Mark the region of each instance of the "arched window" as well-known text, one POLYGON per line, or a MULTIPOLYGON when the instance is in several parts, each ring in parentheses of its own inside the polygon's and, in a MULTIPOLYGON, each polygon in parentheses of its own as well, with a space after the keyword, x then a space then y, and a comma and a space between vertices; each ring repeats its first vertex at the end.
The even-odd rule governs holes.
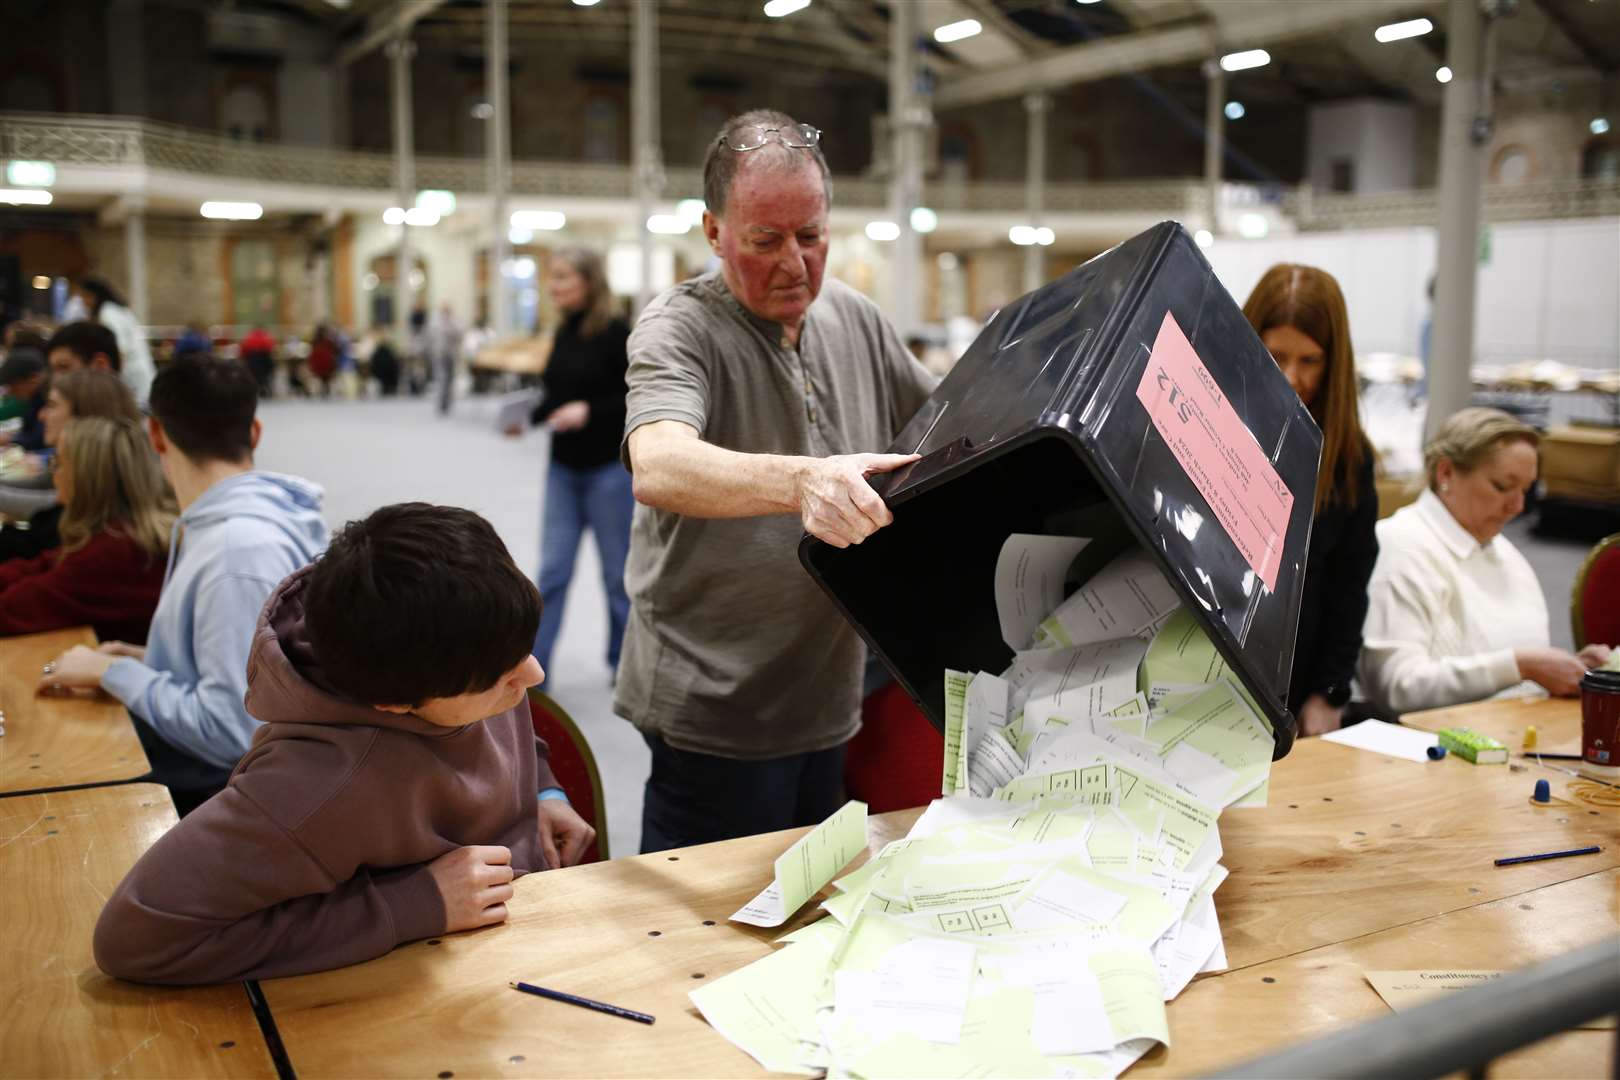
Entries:
POLYGON ((0 83, 0 108, 9 111, 50 112, 60 110, 55 89, 46 77, 35 72, 12 70, 0 83))
POLYGON ((616 163, 622 160, 622 105, 615 99, 597 96, 587 100, 583 112, 583 131, 584 135, 583 156, 586 162, 601 163, 616 163))
POLYGON ((228 91, 220 105, 221 127, 232 139, 262 141, 266 138, 270 127, 270 105, 264 90, 258 86, 236 85, 228 91))
POLYGON ((1590 140, 1583 149, 1582 156, 1581 176, 1586 179, 1620 179, 1620 141, 1611 136, 1590 140))
POLYGON ((1493 183, 1501 185, 1517 185, 1529 182, 1536 178, 1535 162, 1528 149, 1520 144, 1508 144, 1497 151, 1493 159, 1490 170, 1490 178, 1493 183))

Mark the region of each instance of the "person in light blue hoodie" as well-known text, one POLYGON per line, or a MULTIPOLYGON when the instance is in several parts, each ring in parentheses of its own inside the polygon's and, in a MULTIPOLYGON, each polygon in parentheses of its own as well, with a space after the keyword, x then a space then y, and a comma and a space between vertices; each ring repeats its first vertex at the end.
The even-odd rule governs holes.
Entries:
POLYGON ((250 644, 260 610, 278 583, 324 550, 330 533, 321 513, 322 489, 302 479, 255 470, 253 456, 262 429, 256 416, 257 384, 247 367, 233 361, 192 354, 169 363, 151 386, 150 438, 182 510, 171 536, 168 571, 145 649, 118 641, 70 649, 45 667, 40 684, 42 694, 98 687, 120 700, 134 716, 156 780, 168 785, 182 814, 222 788, 260 723, 244 707, 250 644))

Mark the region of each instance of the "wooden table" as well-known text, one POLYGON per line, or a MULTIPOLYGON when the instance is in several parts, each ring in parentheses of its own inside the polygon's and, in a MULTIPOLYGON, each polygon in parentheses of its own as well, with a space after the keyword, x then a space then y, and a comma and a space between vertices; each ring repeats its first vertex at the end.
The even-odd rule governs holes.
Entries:
POLYGON ((0 982, 0 1077, 155 1076, 263 1077, 276 1075, 267 1048, 241 984, 191 990, 153 989, 111 979, 97 970, 92 957, 92 931, 105 899, 143 852, 177 820, 168 792, 158 785, 132 784, 0 799, 0 880, 3 884, 3 960, 0 982))
MULTIPOLYGON (((1215 895, 1231 969, 1198 981, 1169 1006, 1172 1048, 1156 1050, 1136 1071, 1196 1075, 1380 1013, 1383 1004, 1359 976, 1366 966, 1518 968, 1617 933, 1614 889, 1620 867, 1620 814, 1574 806, 1530 807, 1533 774, 1449 758, 1436 764, 1407 762, 1306 739, 1274 769, 1269 807, 1223 814, 1221 830, 1231 877, 1215 895), (1605 846, 1599 855, 1497 869, 1493 857, 1593 844, 1605 846)), ((726 918, 768 881, 772 862, 802 829, 526 877, 518 882, 509 924, 409 946, 364 966, 262 984, 293 1067, 304 1078, 350 1075, 758 1076, 754 1062, 705 1025, 685 995, 699 980, 730 972, 765 954, 776 934, 726 923, 726 918), (504 983, 520 978, 655 1014, 652 1028, 511 992, 504 983)), ((1588 1075, 1603 1070, 1613 1034, 1574 1032, 1503 1060, 1495 1074, 1588 1075)), ((1566 704, 1535 713, 1544 749, 1568 739, 1577 720, 1566 704)), ((908 829, 918 810, 873 818, 869 834, 873 849, 908 829)), ((810 904, 784 931, 819 914, 810 904)), ((1565 793, 1559 774, 1551 774, 1555 796, 1565 793)))
POLYGON ((74 645, 97 645, 96 636, 87 627, 0 639, 0 713, 4 714, 5 734, 0 739, 0 795, 129 780, 147 774, 151 769, 128 713, 118 701, 103 697, 38 697, 36 690, 43 665, 74 645))

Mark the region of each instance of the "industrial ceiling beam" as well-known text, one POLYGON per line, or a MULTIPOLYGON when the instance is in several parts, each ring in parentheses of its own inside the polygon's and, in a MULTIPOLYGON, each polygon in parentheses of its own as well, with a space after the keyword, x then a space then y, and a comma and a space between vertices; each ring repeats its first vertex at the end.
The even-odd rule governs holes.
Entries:
POLYGON ((416 22, 444 4, 446 0, 405 0, 373 15, 368 19, 359 39, 339 50, 334 59, 337 66, 346 66, 388 42, 408 34, 416 22))
POLYGON ((1287 3, 1268 6, 1241 19, 1123 35, 1072 46, 1041 57, 958 78, 941 85, 934 95, 935 109, 954 108, 1017 95, 1042 85, 1051 88, 1113 77, 1155 67, 1201 61, 1219 52, 1251 48, 1329 33, 1348 23, 1370 23, 1383 18, 1407 15, 1434 4, 1404 0, 1358 0, 1354 3, 1287 3))

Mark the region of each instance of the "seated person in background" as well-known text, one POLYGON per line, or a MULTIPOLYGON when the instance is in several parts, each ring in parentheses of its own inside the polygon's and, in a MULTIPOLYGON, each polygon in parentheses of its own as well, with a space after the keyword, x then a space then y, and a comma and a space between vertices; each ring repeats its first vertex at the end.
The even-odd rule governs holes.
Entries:
POLYGON ((0 635, 24 634, 90 624, 99 637, 144 641, 163 585, 173 508, 166 494, 160 469, 139 422, 95 417, 71 420, 62 432, 54 468, 55 486, 64 510, 60 524, 61 548, 29 559, 12 559, 0 564, 0 635))
MULTIPOLYGON (((0 368, 4 367, 3 361, 17 350, 36 351, 41 359, 46 355, 45 347, 48 339, 36 326, 18 321, 7 326, 3 335, 4 347, 0 352, 0 368)), ((9 392, 4 380, 0 380, 0 423, 23 416, 28 410, 31 398, 14 396, 9 392)))
POLYGON ((44 448, 43 426, 38 416, 46 401, 47 373, 43 356, 37 351, 26 348, 15 348, 8 351, 6 358, 0 365, 0 388, 8 399, 20 404, 20 408, 15 415, 21 418, 21 426, 14 435, 6 432, 0 432, 0 447, 14 445, 30 451, 38 451, 44 448))
POLYGON ((252 455, 260 437, 255 380, 241 363, 214 357, 190 356, 168 363, 152 385, 149 435, 182 510, 169 544, 172 571, 163 589, 146 650, 112 640, 94 650, 80 645, 63 654, 41 681, 41 690, 99 687, 123 702, 134 716, 156 780, 167 785, 183 813, 220 788, 247 747, 257 724, 243 706, 249 645, 261 606, 279 582, 323 550, 329 533, 320 513, 322 490, 304 480, 255 470, 252 455))
POLYGON ((280 585, 260 617, 252 652, 248 707, 265 722, 225 789, 159 840, 133 868, 102 910, 94 938, 95 961, 109 975, 158 984, 199 984, 292 975, 363 962, 408 941, 503 922, 514 876, 576 862, 595 835, 561 795, 531 721, 525 692, 545 677, 530 651, 540 615, 540 598, 486 520, 469 511, 421 504, 387 506, 341 530, 324 556, 280 585))
POLYGON ((174 353, 176 357, 199 353, 211 353, 213 349, 213 341, 206 328, 200 320, 195 320, 187 324, 174 346, 174 353))
MULTIPOLYGON (((116 375, 106 371, 83 369, 51 379, 44 406, 39 413, 46 447, 54 448, 58 444, 63 426, 72 418, 97 417, 141 423, 142 419, 129 389, 116 375)), ((59 521, 63 512, 62 503, 53 502, 29 515, 26 525, 0 525, 0 566, 6 560, 19 557, 31 558, 59 546, 59 521)))
POLYGON ((64 324, 49 339, 45 352, 51 370, 57 374, 65 374, 83 368, 92 368, 111 372, 121 377, 121 355, 116 337, 110 329, 96 322, 83 321, 64 324))
POLYGON ((1378 524, 1379 556, 1371 579, 1360 678, 1374 703, 1395 713, 1453 705, 1501 695, 1535 693, 1534 683, 1556 696, 1573 696, 1585 671, 1606 661, 1610 651, 1607 645, 1590 645, 1577 656, 1549 646, 1548 609, 1534 570, 1500 530, 1523 510, 1524 496, 1537 477, 1539 434, 1505 412, 1478 407, 1463 409, 1445 421, 1425 451, 1429 485, 1416 502, 1378 524))
POLYGON ((1362 645, 1362 626, 1367 607, 1367 585, 1379 550, 1375 532, 1378 511, 1373 449, 1363 433, 1359 417, 1357 380, 1347 310, 1339 285, 1329 273, 1310 266, 1278 264, 1267 271, 1244 304, 1244 314, 1322 431, 1323 443, 1288 702, 1302 736, 1319 735, 1342 726, 1362 645))
POLYGON ((261 399, 272 396, 276 345, 275 340, 262 325, 256 325, 239 343, 239 358, 246 364, 257 382, 261 399))

